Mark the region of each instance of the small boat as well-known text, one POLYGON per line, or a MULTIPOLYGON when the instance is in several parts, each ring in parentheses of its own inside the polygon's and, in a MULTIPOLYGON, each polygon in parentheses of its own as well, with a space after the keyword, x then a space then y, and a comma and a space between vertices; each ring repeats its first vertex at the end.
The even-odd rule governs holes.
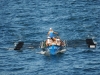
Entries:
POLYGON ((51 45, 47 46, 46 43, 47 40, 44 40, 46 41, 42 41, 40 44, 40 48, 43 50, 39 53, 42 54, 47 55, 47 56, 51 55, 55 55, 61 53, 65 53, 67 44, 66 41, 66 40, 60 42, 63 44, 59 45, 52 43, 51 45))

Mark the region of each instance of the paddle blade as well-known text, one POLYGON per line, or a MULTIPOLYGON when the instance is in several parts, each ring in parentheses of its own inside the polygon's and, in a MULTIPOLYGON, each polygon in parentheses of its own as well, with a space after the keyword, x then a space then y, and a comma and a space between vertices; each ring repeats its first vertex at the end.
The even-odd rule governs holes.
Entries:
POLYGON ((23 47, 24 43, 25 42, 21 41, 17 43, 14 49, 15 50, 19 50, 23 47))

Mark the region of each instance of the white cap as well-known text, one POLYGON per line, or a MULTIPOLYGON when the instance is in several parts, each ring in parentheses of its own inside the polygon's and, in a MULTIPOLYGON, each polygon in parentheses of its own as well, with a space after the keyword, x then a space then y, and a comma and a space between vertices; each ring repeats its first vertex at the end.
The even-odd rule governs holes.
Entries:
POLYGON ((49 29, 52 30, 52 28, 49 29))
POLYGON ((51 37, 48 36, 47 38, 49 39, 51 37))

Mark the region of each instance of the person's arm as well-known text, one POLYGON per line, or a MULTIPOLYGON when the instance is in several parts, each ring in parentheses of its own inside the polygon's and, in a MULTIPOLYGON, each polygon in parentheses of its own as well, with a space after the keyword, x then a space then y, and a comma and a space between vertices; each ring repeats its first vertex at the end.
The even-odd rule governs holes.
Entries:
POLYGON ((59 34, 56 32, 54 32, 54 34, 59 34))

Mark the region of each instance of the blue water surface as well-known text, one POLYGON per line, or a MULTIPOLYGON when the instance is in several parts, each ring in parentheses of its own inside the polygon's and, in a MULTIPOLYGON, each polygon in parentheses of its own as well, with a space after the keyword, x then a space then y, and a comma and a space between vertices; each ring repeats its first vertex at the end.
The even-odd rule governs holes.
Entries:
POLYGON ((0 75, 100 75, 100 0, 0 0, 0 75), (42 51, 39 47, 41 41, 45 40, 50 27, 52 27, 54 31, 58 32, 61 39, 66 40, 68 44, 67 51, 63 54, 48 57, 40 54, 35 53, 42 51), (85 39, 87 38, 93 38, 97 43, 97 45, 95 49, 89 49, 86 44, 85 39), (18 40, 24 41, 24 45, 21 51, 19 51, 13 50, 14 44, 14 43, 20 41, 18 40))

